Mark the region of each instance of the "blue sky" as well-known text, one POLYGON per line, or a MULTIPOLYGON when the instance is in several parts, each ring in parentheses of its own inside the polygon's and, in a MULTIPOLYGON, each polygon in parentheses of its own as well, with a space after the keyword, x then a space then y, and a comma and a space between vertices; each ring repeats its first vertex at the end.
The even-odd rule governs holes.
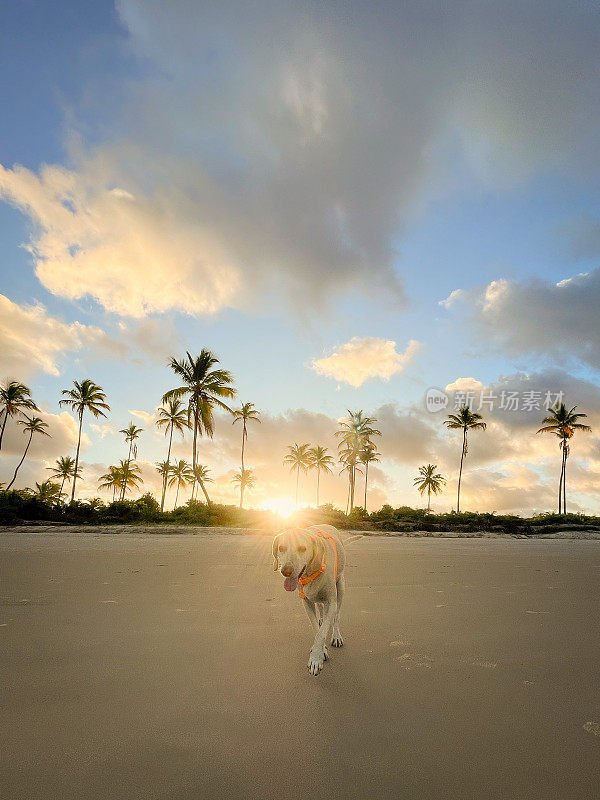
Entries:
MULTIPOLYGON (((598 64, 600 17, 587 3, 450 4, 444 8, 376 3, 376 14, 357 3, 257 6, 250 17, 244 5, 176 1, 168 7, 151 0, 123 0, 118 3, 11 3, 2 11, 0 100, 5 111, 0 142, 0 216, 2 305, 0 375, 26 380, 55 427, 52 444, 39 444, 21 482, 29 486, 64 449, 73 448, 73 431, 57 406, 60 389, 89 374, 105 388, 112 408, 107 430, 86 429, 84 495, 96 494, 97 475, 124 455, 119 431, 131 418, 148 427, 140 451, 146 484, 154 489, 153 462, 163 457, 164 441, 150 432, 154 410, 171 381, 166 357, 209 347, 234 374, 241 401, 253 400, 264 416, 252 462, 259 480, 251 503, 289 496, 291 483, 280 464, 286 444, 322 434, 330 448, 337 417, 359 407, 385 419, 381 464, 373 472, 373 503, 417 503, 410 480, 420 463, 433 458, 451 479, 439 508, 451 508, 456 468, 456 444, 423 406, 427 388, 525 384, 564 392, 596 421, 600 415, 598 174, 598 64)), ((473 483, 464 490, 472 508, 527 512, 552 504, 557 459, 552 443, 513 443, 522 422, 490 415, 490 428, 472 453, 473 483)), ((232 502, 237 432, 225 418, 203 452, 215 476, 215 497, 232 502)), ((573 495, 578 508, 599 510, 593 476, 600 463, 600 444, 593 434, 573 448, 573 495)), ((20 451, 20 434, 15 430, 3 455, 1 481, 20 451)), ((343 505, 344 485, 330 478, 330 499, 343 505)), ((530 416, 533 431, 542 416, 530 416)))

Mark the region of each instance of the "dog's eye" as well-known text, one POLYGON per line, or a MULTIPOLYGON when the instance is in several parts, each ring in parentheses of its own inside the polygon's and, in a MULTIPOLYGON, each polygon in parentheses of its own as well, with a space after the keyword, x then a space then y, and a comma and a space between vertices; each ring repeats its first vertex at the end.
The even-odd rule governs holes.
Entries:
POLYGON ((284 551, 288 548, 284 545, 280 545, 279 547, 279 551, 282 552, 286 552, 284 551))
POLYGON ((304 552, 306 551, 306 547, 302 545, 299 545, 298 547, 298 551, 300 552, 304 552))

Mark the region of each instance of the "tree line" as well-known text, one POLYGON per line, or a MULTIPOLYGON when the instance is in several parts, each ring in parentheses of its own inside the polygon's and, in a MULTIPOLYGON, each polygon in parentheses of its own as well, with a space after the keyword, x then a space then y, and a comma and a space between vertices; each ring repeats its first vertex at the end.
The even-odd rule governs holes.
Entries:
MULTIPOLYGON (((168 364, 177 379, 177 385, 162 396, 156 423, 168 441, 166 459, 154 465, 161 478, 160 510, 164 510, 167 488, 176 488, 175 506, 181 489, 191 486, 191 501, 200 490, 208 506, 211 502, 207 485, 213 481, 208 466, 199 463, 199 441, 203 437, 213 438, 215 427, 214 411, 218 408, 232 414, 232 424, 241 423, 240 469, 231 479, 239 488, 239 506, 243 508, 245 493, 256 484, 255 470, 245 467, 245 451, 250 423, 260 423, 260 413, 250 401, 233 410, 227 403, 237 395, 232 374, 220 367, 218 358, 209 350, 203 349, 196 358, 189 353, 181 360, 171 357, 168 364), (171 459, 174 434, 184 437, 190 430, 192 435, 191 462, 171 459)), ((74 456, 62 456, 50 470, 50 478, 36 485, 35 495, 46 502, 62 502, 65 484, 70 484, 70 501, 75 501, 77 479, 82 478, 79 462, 84 416, 105 417, 110 410, 104 390, 90 378, 74 382, 72 388, 63 390, 59 405, 70 408, 77 421, 77 444, 74 456)), ((346 514, 357 508, 357 475, 364 475, 363 510, 368 511, 368 466, 381 459, 374 439, 382 434, 375 426, 377 419, 365 415, 363 411, 348 411, 348 417, 339 421, 337 456, 341 474, 346 474, 348 487, 347 491, 346 514)), ((26 436, 26 444, 9 483, 0 489, 10 490, 27 455, 34 436, 50 436, 47 423, 34 413, 40 411, 26 384, 8 379, 0 388, 0 452, 8 420, 13 419, 26 436)), ((559 402, 549 412, 537 433, 548 433, 558 438, 561 460, 558 490, 558 513, 567 514, 566 468, 573 437, 577 431, 590 432, 591 428, 579 421, 587 416, 559 402)), ((143 480, 137 461, 137 441, 143 429, 131 423, 119 431, 124 437, 128 454, 99 478, 99 489, 113 492, 113 500, 124 500, 127 492, 138 489, 143 480)), ((300 475, 312 470, 316 471, 316 507, 320 505, 320 477, 333 471, 335 460, 326 447, 296 442, 288 447, 283 462, 296 476, 296 510, 298 506, 300 475)), ((486 431, 487 425, 482 416, 465 404, 443 421, 448 429, 461 431, 456 510, 460 514, 461 488, 470 431, 486 431)), ((441 494, 448 478, 438 473, 436 464, 421 465, 412 483, 421 495, 427 494, 429 512, 431 505, 431 495, 441 494)))

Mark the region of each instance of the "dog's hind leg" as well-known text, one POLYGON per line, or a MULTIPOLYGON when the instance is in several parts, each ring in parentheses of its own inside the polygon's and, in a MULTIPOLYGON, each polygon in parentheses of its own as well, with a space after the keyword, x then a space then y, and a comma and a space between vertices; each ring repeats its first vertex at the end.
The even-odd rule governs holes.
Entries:
POLYGON ((345 587, 344 576, 342 575, 337 582, 337 606, 333 624, 332 640, 331 643, 333 647, 343 647, 343 639, 341 634, 339 625, 340 617, 340 612, 344 594, 345 587))

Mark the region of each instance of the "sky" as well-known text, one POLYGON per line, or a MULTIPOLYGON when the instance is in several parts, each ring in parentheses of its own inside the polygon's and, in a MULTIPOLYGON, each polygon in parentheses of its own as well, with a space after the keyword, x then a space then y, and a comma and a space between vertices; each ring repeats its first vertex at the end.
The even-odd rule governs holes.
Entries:
MULTIPOLYGON (((106 420, 85 420, 80 497, 98 496, 98 476, 128 454, 121 430, 131 421, 144 428, 137 451, 146 489, 156 493, 160 482, 153 463, 166 458, 166 441, 154 424, 163 393, 176 385, 167 360, 208 347, 233 374, 238 394, 234 404, 254 402, 262 420, 250 428, 246 459, 258 481, 246 498, 251 506, 285 505, 294 496, 294 479, 282 462, 288 445, 299 441, 335 449, 338 420, 358 408, 379 421, 381 461, 370 468, 369 507, 424 504, 411 485, 420 465, 433 462, 449 481, 432 506, 441 512, 454 507, 460 440, 442 421, 467 398, 489 425, 471 436, 462 490, 462 509, 527 514, 554 510, 560 457, 554 437, 536 435, 548 402, 560 399, 586 413, 593 433, 579 433, 572 442, 568 477, 569 509, 600 514, 600 194, 600 8, 593 2, 254 2, 141 1, 23 0, 5 3, 0 11, 0 242, 0 376, 28 383, 53 436, 35 439, 15 486, 23 488, 45 479, 55 458, 74 453, 77 433, 73 416, 57 405, 63 389, 88 376, 104 388, 111 410, 106 420), (430 389, 444 392, 445 408, 427 406, 430 389)), ((214 438, 202 440, 199 454, 214 478, 209 491, 218 502, 237 502, 232 476, 239 467, 241 428, 219 413, 214 438)), ((9 480, 26 443, 21 428, 10 423, 0 458, 0 482, 9 480)), ((321 501, 346 507, 346 487, 337 470, 322 480, 321 501)), ((301 476, 301 504, 315 501, 315 475, 301 476)), ((190 438, 175 443, 175 457, 191 460, 190 438)))

